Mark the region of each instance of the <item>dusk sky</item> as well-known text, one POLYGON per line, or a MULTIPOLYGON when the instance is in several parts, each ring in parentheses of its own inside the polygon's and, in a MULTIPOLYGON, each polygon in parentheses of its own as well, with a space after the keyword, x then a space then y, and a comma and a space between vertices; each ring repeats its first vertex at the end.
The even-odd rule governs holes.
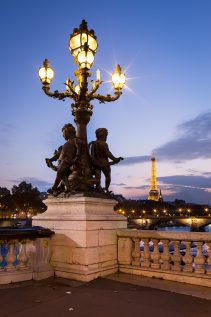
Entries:
POLYGON ((77 67, 68 49, 69 36, 75 27, 78 27, 82 19, 87 19, 89 29, 94 29, 98 40, 98 48, 91 71, 94 79, 97 68, 101 70, 101 79, 105 81, 101 88, 101 93, 112 93, 110 77, 117 63, 121 65, 128 79, 122 95, 118 101, 104 104, 95 101, 93 115, 88 126, 88 142, 95 140, 95 130, 100 127, 105 127, 109 130, 108 142, 111 152, 116 156, 122 156, 126 159, 117 166, 112 166, 112 182, 111 189, 117 194, 121 194, 126 197, 146 199, 149 189, 151 168, 150 155, 154 151, 157 161, 157 179, 165 200, 184 199, 189 202, 204 203, 211 203, 211 0, 140 0, 108 1, 36 0, 0 0, 0 27, 1 53, 0 66, 1 72, 0 87, 0 186, 10 188, 24 180, 31 183, 42 191, 50 188, 56 174, 45 165, 45 157, 51 157, 55 149, 64 143, 61 132, 62 125, 69 122, 74 124, 70 108, 71 101, 67 99, 63 102, 46 96, 41 89, 38 73, 44 59, 48 58, 55 72, 52 89, 63 91, 66 78, 74 79, 74 71, 77 67))

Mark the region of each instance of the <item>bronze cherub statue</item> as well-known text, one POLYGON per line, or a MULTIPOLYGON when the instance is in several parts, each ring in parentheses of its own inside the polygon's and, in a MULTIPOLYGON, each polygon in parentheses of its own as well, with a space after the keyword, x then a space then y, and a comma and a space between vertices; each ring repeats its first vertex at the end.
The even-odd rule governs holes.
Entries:
POLYGON ((97 140, 96 141, 92 141, 89 145, 90 149, 90 153, 94 170, 94 173, 97 181, 96 183, 96 187, 98 191, 102 192, 103 190, 101 186, 101 173, 102 171, 105 177, 105 190, 108 194, 109 192, 109 188, 111 181, 111 170, 110 166, 119 163, 124 158, 120 157, 116 158, 110 151, 107 143, 106 143, 108 132, 109 131, 105 128, 98 128, 96 131, 96 136, 97 140), (111 163, 109 159, 113 161, 111 163))

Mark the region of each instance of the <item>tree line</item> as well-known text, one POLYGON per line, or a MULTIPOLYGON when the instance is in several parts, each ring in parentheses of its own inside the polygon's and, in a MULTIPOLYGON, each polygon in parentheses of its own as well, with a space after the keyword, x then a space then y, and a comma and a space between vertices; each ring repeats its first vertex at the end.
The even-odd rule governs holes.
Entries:
POLYGON ((14 185, 11 190, 11 191, 5 187, 0 187, 0 217, 2 218, 7 217, 11 217, 15 215, 22 218, 28 217, 44 212, 47 208, 43 201, 43 194, 37 188, 32 186, 33 185, 24 181, 18 185, 14 185))

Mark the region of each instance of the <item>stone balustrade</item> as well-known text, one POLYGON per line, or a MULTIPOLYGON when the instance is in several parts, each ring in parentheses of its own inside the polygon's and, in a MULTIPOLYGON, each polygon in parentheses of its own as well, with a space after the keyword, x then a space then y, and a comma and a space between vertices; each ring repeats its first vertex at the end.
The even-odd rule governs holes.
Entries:
POLYGON ((50 265, 51 249, 50 237, 53 232, 47 229, 39 228, 35 228, 34 230, 30 229, 14 230, 8 229, 4 230, 0 230, 0 284, 7 284, 13 282, 17 282, 29 280, 33 279, 37 280, 41 279, 46 278, 53 275, 53 271, 50 265))
POLYGON ((197 285, 202 285, 211 287, 211 233, 173 232, 130 230, 125 229, 117 231, 118 241, 118 259, 119 271, 127 273, 175 281, 184 282, 197 285))
MULTIPOLYGON (((84 265, 88 266, 90 260, 93 269, 93 262, 95 270, 90 279, 90 271, 88 278, 78 270, 83 265, 77 261, 70 263, 70 269, 74 264, 78 271, 70 274, 65 278, 71 278, 85 281, 99 277, 98 270, 102 276, 118 270, 121 272, 174 281, 183 282, 211 287, 211 233, 175 232, 168 232, 139 230, 117 229, 117 225, 123 226, 120 219, 111 219, 116 221, 115 228, 105 227, 105 233, 103 228, 95 228, 89 227, 89 232, 94 233, 90 248, 85 245, 79 245, 79 239, 77 244, 71 240, 65 248, 60 244, 66 241, 60 233, 56 233, 51 243, 52 231, 41 227, 34 227, 30 229, 10 229, 0 230, 0 284, 4 284, 34 279, 36 280, 46 278, 55 274, 57 268, 55 259, 60 259, 66 255, 68 249, 69 255, 75 256, 76 252, 81 252, 79 259, 86 260, 84 265), (101 258, 103 257, 109 257, 109 262, 115 263, 115 267, 107 268, 101 258), (98 241, 99 244, 101 237, 104 244, 95 246, 93 242, 98 241), (96 255, 93 259, 93 250, 96 251, 96 255), (104 243, 108 240, 109 245, 104 243), (51 267, 50 262, 55 267, 51 267)), ((75 232, 72 229, 71 233, 72 239, 77 236, 72 234, 75 232)), ((89 242, 86 236, 85 243, 89 242)))

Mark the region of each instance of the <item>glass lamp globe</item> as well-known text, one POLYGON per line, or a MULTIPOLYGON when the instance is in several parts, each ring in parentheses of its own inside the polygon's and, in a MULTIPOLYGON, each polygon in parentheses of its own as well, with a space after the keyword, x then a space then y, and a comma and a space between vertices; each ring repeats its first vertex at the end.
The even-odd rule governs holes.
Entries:
POLYGON ((90 68, 94 60, 94 56, 96 52, 98 46, 96 37, 93 30, 88 30, 87 26, 87 22, 83 19, 82 22, 79 28, 74 30, 70 37, 69 44, 69 48, 76 62, 77 63, 83 68, 88 67, 86 68, 90 68))
POLYGON ((120 65, 117 65, 117 66, 114 73, 113 73, 111 78, 113 85, 115 89, 122 89, 126 81, 126 77, 124 73, 123 75, 120 65))
POLYGON ((50 68, 49 63, 47 59, 45 59, 44 63, 43 61, 43 66, 45 67, 41 67, 39 70, 39 77, 42 83, 45 84, 50 84, 54 76, 54 72, 52 68, 50 68))

